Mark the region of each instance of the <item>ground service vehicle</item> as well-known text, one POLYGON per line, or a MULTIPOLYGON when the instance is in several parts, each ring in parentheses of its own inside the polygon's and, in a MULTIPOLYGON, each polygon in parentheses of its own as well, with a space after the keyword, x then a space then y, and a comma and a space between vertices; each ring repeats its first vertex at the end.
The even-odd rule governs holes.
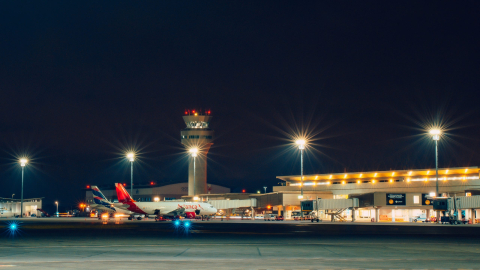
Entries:
POLYGON ((426 222, 427 219, 426 214, 427 213, 421 213, 420 215, 416 216, 412 219, 414 223, 415 222, 419 222, 417 221, 426 222))
POLYGON ((276 215, 272 214, 265 214, 264 217, 264 221, 275 221, 276 215))

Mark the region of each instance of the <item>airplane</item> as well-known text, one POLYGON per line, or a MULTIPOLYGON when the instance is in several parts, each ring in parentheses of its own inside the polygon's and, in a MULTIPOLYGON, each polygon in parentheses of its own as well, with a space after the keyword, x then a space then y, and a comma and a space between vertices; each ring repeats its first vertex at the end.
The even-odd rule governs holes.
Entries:
MULTIPOLYGON (((122 203, 113 203, 108 200, 96 185, 91 187, 95 204, 91 204, 91 207, 103 212, 106 212, 110 214, 122 214, 130 216, 134 213, 124 208, 122 203)), ((101 216, 100 214, 99 217, 101 216)))
POLYGON ((136 213, 143 214, 146 216, 155 215, 155 219, 158 220, 162 217, 168 217, 174 219, 178 219, 178 217, 184 217, 194 219, 197 215, 202 216, 207 216, 215 214, 218 210, 209 203, 201 202, 137 202, 131 198, 130 194, 126 190, 123 185, 119 183, 115 183, 117 195, 119 202, 123 204, 125 209, 136 213))
POLYGON ((5 209, 6 208, 2 208, 1 210, 0 208, 0 218, 9 218, 14 217, 14 213, 10 211, 5 209))

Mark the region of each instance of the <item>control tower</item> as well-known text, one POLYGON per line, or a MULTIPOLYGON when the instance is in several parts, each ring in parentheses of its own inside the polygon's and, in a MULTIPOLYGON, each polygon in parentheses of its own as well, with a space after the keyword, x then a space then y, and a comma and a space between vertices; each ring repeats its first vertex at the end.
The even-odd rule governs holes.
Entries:
POLYGON ((186 128, 181 131, 181 142, 188 151, 193 148, 198 148, 198 153, 195 159, 195 173, 194 168, 193 157, 189 156, 188 185, 188 195, 193 196, 197 194, 207 194, 207 155, 212 143, 214 132, 213 130, 209 128, 209 123, 212 117, 210 111, 210 110, 201 111, 193 110, 186 110, 183 118, 186 125, 186 128), (195 185, 194 182, 194 173, 195 175, 195 185))

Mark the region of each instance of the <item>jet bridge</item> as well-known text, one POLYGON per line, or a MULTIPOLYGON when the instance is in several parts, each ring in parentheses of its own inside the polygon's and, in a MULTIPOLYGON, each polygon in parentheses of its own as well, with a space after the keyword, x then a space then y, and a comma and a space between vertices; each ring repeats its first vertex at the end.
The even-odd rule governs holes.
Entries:
MULTIPOLYGON (((346 221, 342 214, 345 210, 349 209, 353 210, 353 211, 359 207, 359 202, 358 198, 354 198, 350 199, 326 199, 306 200, 301 202, 302 211, 307 212, 315 212, 318 218, 318 211, 322 210, 326 210, 326 214, 331 216, 331 221, 346 221)), ((351 216, 354 217, 354 214, 351 216)))

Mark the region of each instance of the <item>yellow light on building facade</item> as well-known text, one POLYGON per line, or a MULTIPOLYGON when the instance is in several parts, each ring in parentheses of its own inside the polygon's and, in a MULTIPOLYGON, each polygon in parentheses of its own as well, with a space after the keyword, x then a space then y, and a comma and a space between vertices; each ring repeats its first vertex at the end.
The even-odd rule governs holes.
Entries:
POLYGON ((467 173, 468 169, 465 169, 465 173, 467 173))
POLYGON ((410 182, 410 178, 407 178, 407 182, 410 182))
POLYGON ((409 171, 408 175, 412 175, 412 171, 409 171))
POLYGON ((158 197, 154 197, 154 201, 157 202, 161 201, 160 200, 160 198, 158 197))
POLYGON ((315 178, 315 180, 318 180, 318 174, 315 178))
POLYGON ((396 175, 395 174, 395 172, 392 172, 392 176, 396 175))
POLYGON ((345 181, 342 181, 342 185, 345 184, 345 181))
POLYGON ((392 183, 393 181, 393 179, 390 179, 389 182, 392 183))
POLYGON ((362 182, 359 180, 357 180, 357 184, 360 184, 362 182))
POLYGON ((446 173, 447 175, 449 171, 449 170, 447 168, 446 173))
POLYGON ((359 177, 362 177, 364 175, 362 174, 361 173, 359 177))
POLYGON ((377 182, 374 180, 372 180, 372 183, 375 184, 377 182))
POLYGON ((347 174, 344 174, 344 178, 347 178, 347 174))
POLYGON ((377 175, 377 173, 375 173, 374 176, 375 178, 377 175))
POLYGON ((329 181, 328 180, 327 185, 330 185, 332 183, 329 181))
POLYGON ((333 175, 331 175, 330 174, 329 179, 332 179, 333 175))

